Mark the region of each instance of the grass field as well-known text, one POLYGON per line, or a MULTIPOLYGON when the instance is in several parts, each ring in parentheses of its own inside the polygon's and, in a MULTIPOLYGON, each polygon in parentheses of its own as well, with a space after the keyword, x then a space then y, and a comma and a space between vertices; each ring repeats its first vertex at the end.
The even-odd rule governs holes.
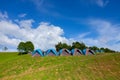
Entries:
POLYGON ((120 80, 120 54, 118 53, 112 54, 114 53, 105 53, 97 55, 79 56, 61 56, 55 57, 57 56, 36 57, 32 57, 30 54, 19 56, 18 53, 0 53, 0 80, 120 80))

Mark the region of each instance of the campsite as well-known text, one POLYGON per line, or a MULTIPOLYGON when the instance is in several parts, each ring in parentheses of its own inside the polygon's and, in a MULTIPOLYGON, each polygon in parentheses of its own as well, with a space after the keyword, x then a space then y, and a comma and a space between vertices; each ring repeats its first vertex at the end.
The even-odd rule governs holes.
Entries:
POLYGON ((69 56, 46 56, 42 57, 40 56, 34 57, 33 58, 31 54, 19 55, 15 52, 0 52, 0 80, 119 80, 120 78, 119 76, 120 72, 120 53, 100 53, 95 55, 91 55, 69 56))
POLYGON ((71 45, 64 43, 59 42, 59 43, 55 45, 55 48, 48 49, 44 50, 39 48, 37 49, 34 48, 34 44, 30 41, 26 41, 28 42, 20 42, 18 45, 17 50, 19 51, 15 52, 7 52, 7 50, 3 52, 0 52, 0 80, 119 80, 120 68, 120 52, 115 51, 107 48, 99 48, 96 46, 87 47, 84 43, 77 42, 73 42, 73 44, 71 45))
POLYGON ((120 80, 120 0, 0 0, 0 80, 120 80))
POLYGON ((57 52, 55 49, 49 49, 46 51, 42 51, 44 50, 38 49, 34 50, 31 54, 33 55, 31 56, 43 56, 41 57, 46 56, 68 56, 72 55, 71 56, 76 55, 80 56, 78 55, 95 55, 95 52, 93 50, 87 49, 81 50, 76 48, 71 50, 71 51, 65 48, 61 49, 57 52))

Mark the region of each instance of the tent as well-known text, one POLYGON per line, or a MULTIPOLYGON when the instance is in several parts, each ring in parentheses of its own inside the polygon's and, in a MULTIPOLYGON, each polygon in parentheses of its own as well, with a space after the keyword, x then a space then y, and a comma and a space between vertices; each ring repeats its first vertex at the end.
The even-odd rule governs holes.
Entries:
POLYGON ((105 51, 101 50, 95 50, 96 53, 103 53, 105 51))
POLYGON ((58 54, 55 49, 48 49, 45 53, 45 55, 53 56, 57 56, 58 54))
POLYGON ((95 55, 95 52, 92 50, 88 49, 84 49, 83 52, 84 55, 91 55, 89 54, 95 55))
POLYGON ((83 54, 81 50, 76 48, 71 50, 71 55, 82 55, 83 54))
POLYGON ((40 49, 37 49, 32 52, 32 56, 37 56, 35 55, 44 56, 44 52, 40 49))
POLYGON ((60 50, 59 51, 59 55, 64 55, 62 56, 71 55, 71 52, 67 49, 62 49, 60 50))

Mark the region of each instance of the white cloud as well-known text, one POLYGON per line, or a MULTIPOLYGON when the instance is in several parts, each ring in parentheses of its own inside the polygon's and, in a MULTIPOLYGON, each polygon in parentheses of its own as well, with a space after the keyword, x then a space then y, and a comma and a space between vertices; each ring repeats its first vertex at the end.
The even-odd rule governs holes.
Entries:
POLYGON ((23 14, 18 15, 18 17, 21 17, 22 18, 26 16, 28 14, 23 13, 23 14))
POLYGON ((22 41, 32 41, 34 43, 35 47, 36 48, 40 48, 45 50, 49 48, 54 48, 54 45, 61 41, 61 42, 65 42, 69 43, 70 41, 64 37, 63 36, 64 32, 63 29, 62 29, 58 26, 53 25, 45 22, 41 22, 37 28, 32 28, 33 25, 31 24, 35 21, 31 19, 27 20, 23 20, 19 21, 18 19, 17 23, 15 23, 9 20, 1 20, 0 23, 0 37, 1 35, 0 41, 0 45, 7 46, 9 48, 16 49, 19 42, 22 41))
POLYGON ((33 24, 34 20, 30 19, 28 20, 16 21, 18 22, 20 27, 23 28, 27 29, 31 29, 32 25, 32 22, 33 24))
POLYGON ((109 0, 95 0, 95 2, 98 6, 103 7, 105 7, 109 2, 109 0))
POLYGON ((115 25, 117 24, 112 24, 112 23, 107 21, 101 20, 91 19, 93 20, 91 20, 87 23, 90 23, 88 25, 92 27, 94 32, 95 30, 97 35, 98 34, 99 35, 95 38, 92 38, 88 37, 90 38, 86 38, 82 37, 84 38, 78 38, 83 41, 85 42, 83 43, 85 43, 89 46, 95 46, 93 45, 100 47, 105 47, 119 51, 120 51, 119 46, 120 44, 115 44, 120 41, 120 35, 119 31, 120 29, 120 25, 119 24, 115 25))
POLYGON ((86 33, 81 34, 77 37, 79 38, 83 38, 90 34, 90 32, 86 32, 86 33))
POLYGON ((34 30, 34 36, 33 40, 34 38, 34 43, 38 45, 36 45, 39 49, 39 47, 44 49, 53 48, 55 44, 56 44, 61 41, 62 42, 67 42, 68 40, 64 37, 62 37, 63 33, 64 33, 62 28, 61 30, 61 28, 57 26, 51 25, 48 23, 46 23, 42 22, 38 27, 38 28, 34 30))
POLYGON ((120 39, 118 36, 120 36, 119 32, 120 26, 120 25, 113 24, 110 22, 102 20, 91 20, 90 24, 95 27, 99 34, 102 38, 102 39, 106 40, 106 42, 110 41, 111 40, 115 40, 118 39, 116 40, 120 39), (116 35, 117 33, 117 37, 116 35))
POLYGON ((100 20, 92 19, 88 21, 90 27, 94 29, 92 30, 97 32, 95 33, 99 35, 98 36, 94 38, 89 37, 85 37, 91 34, 93 32, 89 32, 91 31, 79 35, 78 38, 74 38, 68 39, 65 37, 64 38, 64 33, 63 29, 62 29, 58 26, 56 26, 46 22, 40 22, 39 26, 36 28, 31 28, 33 27, 32 23, 35 22, 35 21, 31 19, 27 20, 17 20, 17 23, 9 19, 5 20, 4 18, 9 18, 8 17, 6 13, 5 14, 1 14, 1 16, 7 16, 0 20, 0 45, 5 46, 6 46, 10 49, 16 49, 20 41, 32 41, 34 43, 35 47, 36 48, 40 48, 44 50, 48 49, 49 48, 54 48, 55 44, 57 44, 59 42, 65 42, 69 44, 70 44, 74 41, 78 40, 82 41, 89 46, 93 46, 94 45, 100 47, 108 47, 108 48, 120 51, 119 48, 120 43, 118 43, 120 40, 120 35, 119 31, 120 29, 120 25, 118 24, 113 24, 110 22, 104 20, 100 20))

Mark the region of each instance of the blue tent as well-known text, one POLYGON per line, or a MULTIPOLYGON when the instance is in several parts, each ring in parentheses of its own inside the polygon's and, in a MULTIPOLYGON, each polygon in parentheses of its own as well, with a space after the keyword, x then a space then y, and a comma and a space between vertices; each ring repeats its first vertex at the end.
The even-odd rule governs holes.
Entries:
POLYGON ((71 52, 67 49, 63 49, 59 50, 59 55, 71 55, 71 52))
POLYGON ((53 55, 57 56, 58 54, 55 49, 48 49, 45 53, 45 55, 55 56, 53 55))
POLYGON ((87 49, 85 49, 82 51, 84 55, 92 54, 95 55, 95 52, 93 50, 87 49))
POLYGON ((71 55, 80 55, 81 54, 82 55, 83 54, 81 50, 76 48, 77 49, 72 49, 71 51, 71 55))
POLYGON ((96 53, 103 53, 105 51, 101 50, 95 50, 96 53))
POLYGON ((37 53, 39 56, 44 56, 44 54, 41 49, 37 49, 33 51, 32 54, 34 57, 37 53))

